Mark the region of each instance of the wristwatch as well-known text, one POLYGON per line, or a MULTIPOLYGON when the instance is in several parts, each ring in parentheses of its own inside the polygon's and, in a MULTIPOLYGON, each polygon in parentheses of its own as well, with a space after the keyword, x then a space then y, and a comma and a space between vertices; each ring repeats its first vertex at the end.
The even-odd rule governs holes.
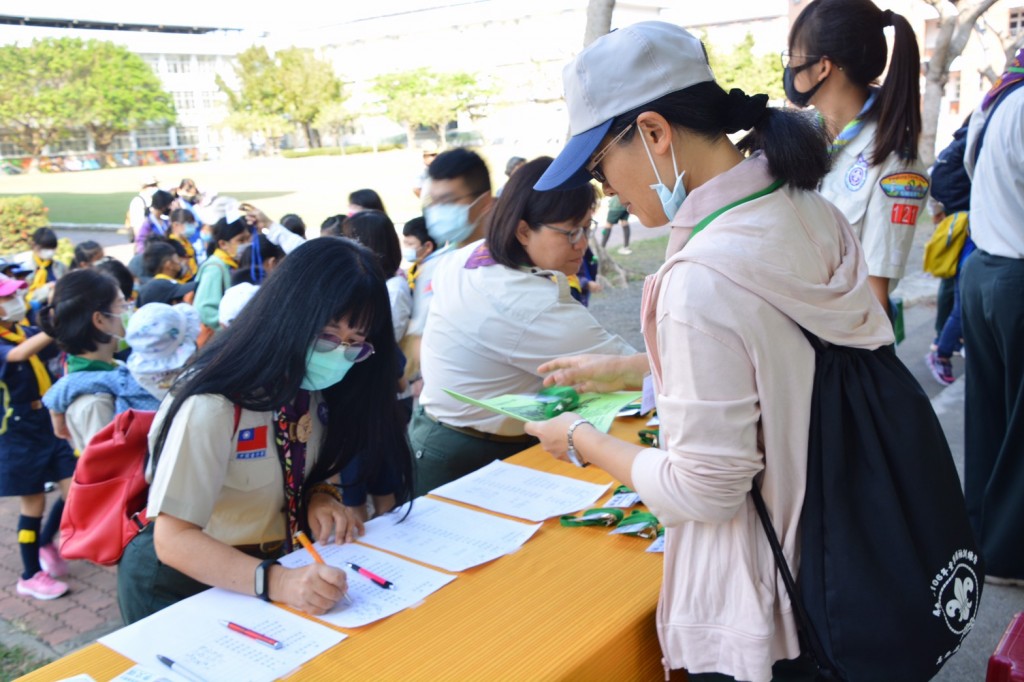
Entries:
POLYGON ((268 570, 271 565, 279 565, 279 561, 272 559, 266 559, 257 566, 254 579, 255 585, 255 594, 261 599, 268 602, 270 601, 269 593, 268 570))
POLYGON ((587 419, 581 418, 573 422, 569 427, 567 433, 567 455, 571 462, 578 467, 586 467, 589 463, 584 460, 576 450, 573 437, 575 429, 583 424, 591 424, 587 419))

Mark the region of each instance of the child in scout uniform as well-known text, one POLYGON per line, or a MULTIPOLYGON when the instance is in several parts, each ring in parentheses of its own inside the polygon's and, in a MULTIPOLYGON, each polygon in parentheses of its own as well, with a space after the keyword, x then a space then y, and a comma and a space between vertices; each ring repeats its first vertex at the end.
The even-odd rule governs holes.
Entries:
POLYGON ((869 283, 875 295, 892 316, 889 294, 903 275, 916 223, 928 197, 929 182, 925 167, 918 158, 918 139, 921 127, 919 83, 920 60, 915 33, 905 18, 888 10, 882 11, 869 0, 815 0, 802 11, 790 30, 788 51, 784 55, 784 84, 788 100, 801 107, 813 104, 833 140, 830 150, 834 165, 822 182, 820 192, 841 210, 860 239, 869 273, 869 283), (893 55, 884 81, 877 87, 873 85, 886 68, 888 48, 883 29, 890 26, 894 29, 893 55), (849 35, 861 36, 861 40, 851 41, 849 35))
POLYGON ((66 593, 69 585, 54 578, 66 573, 66 565, 51 542, 59 526, 62 504, 55 505, 43 528, 42 518, 45 507, 44 485, 48 481, 58 481, 63 495, 67 493, 76 460, 68 444, 54 435, 47 412, 43 407, 41 397, 51 385, 52 379, 45 365, 45 354, 56 354, 51 338, 36 328, 20 325, 27 311, 23 295, 27 283, 0 275, 0 388, 3 394, 3 413, 0 417, 0 496, 21 498, 18 525, 18 544, 24 569, 16 585, 18 594, 44 600, 54 599, 66 593))

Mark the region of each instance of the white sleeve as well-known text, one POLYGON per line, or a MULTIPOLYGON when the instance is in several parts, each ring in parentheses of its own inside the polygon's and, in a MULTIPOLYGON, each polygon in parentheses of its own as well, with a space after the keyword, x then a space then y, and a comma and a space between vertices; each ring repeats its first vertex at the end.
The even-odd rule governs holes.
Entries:
POLYGON ((274 244, 280 246, 284 251, 286 255, 305 243, 306 239, 292 232, 280 224, 275 222, 268 228, 264 232, 269 240, 274 244))
POLYGON ((399 341, 404 337, 410 321, 412 310, 412 294, 409 288, 408 283, 403 274, 387 279, 386 283, 389 295, 395 339, 399 341))

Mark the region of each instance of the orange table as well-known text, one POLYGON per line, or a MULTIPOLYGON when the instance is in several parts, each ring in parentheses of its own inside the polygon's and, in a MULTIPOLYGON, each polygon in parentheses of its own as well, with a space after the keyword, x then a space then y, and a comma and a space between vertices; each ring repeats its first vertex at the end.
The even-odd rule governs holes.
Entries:
MULTIPOLYGON (((649 541, 627 536, 609 536, 604 528, 562 528, 555 518, 549 521, 517 552, 460 574, 456 580, 427 598, 421 605, 349 633, 349 638, 301 667, 289 680, 606 680, 663 680, 654 616, 661 579, 662 555, 645 553, 649 541)), ((83 672, 102 682, 130 668, 133 662, 99 644, 92 644, 21 678, 27 681, 58 680, 83 672)), ((509 462, 593 482, 608 483, 611 477, 596 468, 580 469, 556 460, 536 446, 510 458, 509 462)), ((640 419, 619 420, 613 425, 612 433, 634 441, 643 423, 640 419)))

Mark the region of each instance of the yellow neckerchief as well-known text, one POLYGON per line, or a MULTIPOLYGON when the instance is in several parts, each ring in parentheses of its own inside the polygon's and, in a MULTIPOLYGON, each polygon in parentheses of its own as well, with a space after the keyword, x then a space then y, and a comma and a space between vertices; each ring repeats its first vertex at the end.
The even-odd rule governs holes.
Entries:
MULTIPOLYGON (((50 387, 52 383, 50 376, 43 363, 37 355, 33 355, 28 358, 29 362, 37 381, 40 396, 44 395, 50 387)), ((0 338, 18 345, 25 341, 27 337, 23 328, 19 325, 15 325, 12 331, 0 326, 0 338)))
POLYGON ((582 287, 578 275, 573 275, 567 276, 567 278, 570 288, 582 293, 582 287))
POLYGON ((407 280, 410 291, 415 291, 415 281, 419 273, 420 262, 416 262, 412 264, 407 272, 407 280))
POLYGON ((179 282, 176 278, 171 277, 162 273, 158 273, 152 278, 155 280, 166 280, 174 282, 179 282))
POLYGON ((46 284, 49 276, 48 268, 52 266, 54 260, 43 261, 34 253, 33 258, 36 268, 32 281, 29 286, 27 293, 29 296, 37 289, 46 284))
POLYGON ((222 249, 218 247, 214 252, 213 256, 218 258, 221 260, 231 268, 236 270, 238 267, 238 263, 228 254, 222 249))
POLYGON ((186 263, 187 269, 184 275, 177 280, 183 284, 193 279, 198 271, 198 266, 194 248, 184 236, 171 234, 170 238, 181 244, 185 250, 186 254, 186 263))

